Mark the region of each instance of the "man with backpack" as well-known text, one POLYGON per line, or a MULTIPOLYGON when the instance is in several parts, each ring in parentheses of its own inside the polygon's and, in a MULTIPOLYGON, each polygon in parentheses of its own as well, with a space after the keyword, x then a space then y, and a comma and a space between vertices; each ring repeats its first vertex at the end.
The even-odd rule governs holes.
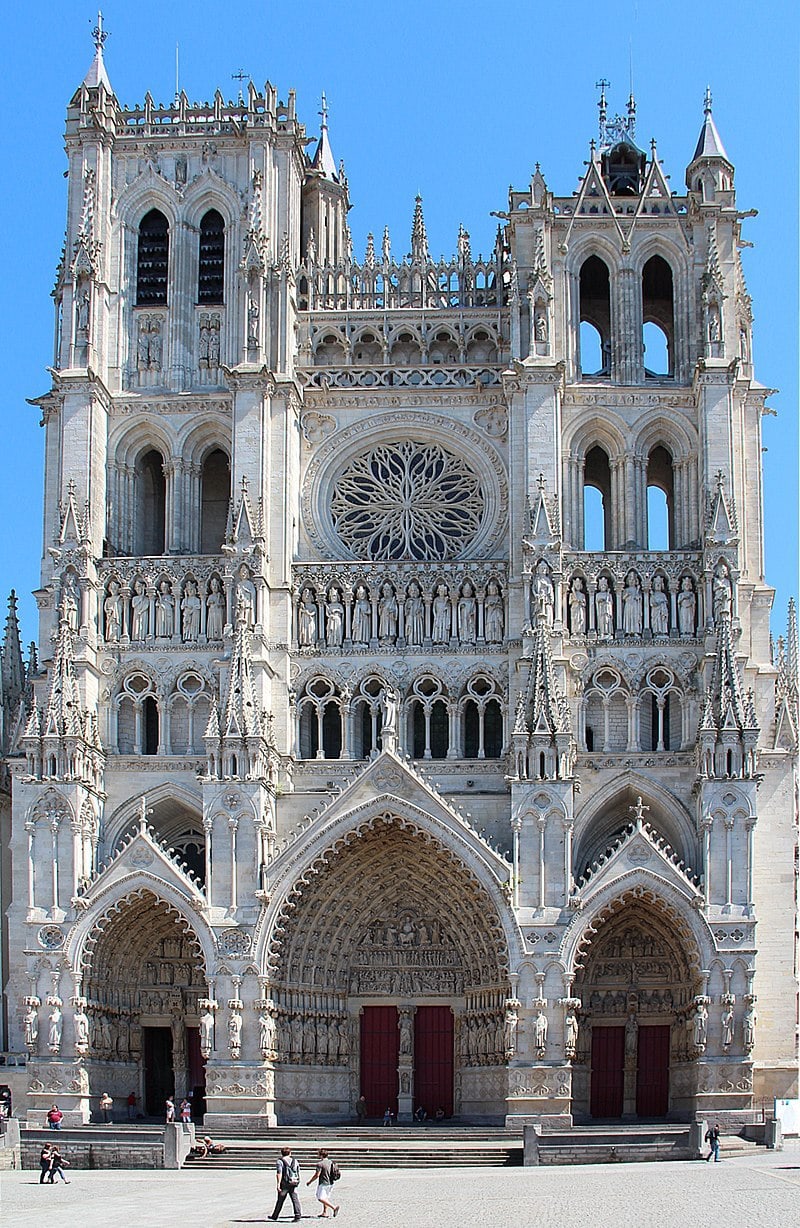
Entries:
POLYGON ((294 1221, 298 1223, 301 1219, 301 1207, 297 1190, 300 1183, 300 1166, 296 1158, 292 1156, 290 1147, 286 1146, 281 1149, 281 1155, 276 1164, 277 1199, 273 1213, 269 1218, 273 1221, 277 1221, 287 1195, 290 1197, 294 1213, 294 1221))

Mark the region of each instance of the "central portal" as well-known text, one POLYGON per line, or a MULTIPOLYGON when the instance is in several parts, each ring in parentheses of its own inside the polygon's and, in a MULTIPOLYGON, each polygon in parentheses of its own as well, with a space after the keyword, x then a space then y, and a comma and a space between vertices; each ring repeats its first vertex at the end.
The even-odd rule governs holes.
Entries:
MULTIPOLYGON (((431 1119, 441 1109, 448 1119, 453 1113, 454 1053, 454 1021, 452 1009, 446 1005, 418 1006, 413 1013, 414 1038, 412 1079, 414 1111, 422 1107, 431 1119)), ((360 1090, 367 1102, 367 1112, 370 1117, 382 1117, 388 1107, 397 1115, 400 1086, 400 1021, 398 1008, 394 1006, 371 1006, 362 1009, 360 1031, 360 1090)))

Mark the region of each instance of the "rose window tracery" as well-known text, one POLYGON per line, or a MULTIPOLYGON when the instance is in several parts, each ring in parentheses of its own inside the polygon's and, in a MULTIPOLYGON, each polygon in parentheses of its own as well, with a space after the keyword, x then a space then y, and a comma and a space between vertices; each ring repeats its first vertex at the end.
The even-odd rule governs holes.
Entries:
POLYGON ((485 510, 485 499, 479 477, 463 459, 436 443, 401 442, 377 445, 353 459, 338 479, 331 501, 331 515, 337 534, 357 558, 390 561, 408 559, 440 561, 456 557, 466 551, 481 528, 485 510))

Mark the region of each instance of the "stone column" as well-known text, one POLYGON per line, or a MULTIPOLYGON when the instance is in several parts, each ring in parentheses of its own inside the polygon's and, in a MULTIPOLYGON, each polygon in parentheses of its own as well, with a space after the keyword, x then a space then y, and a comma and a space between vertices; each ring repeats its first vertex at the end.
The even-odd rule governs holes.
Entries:
POLYGON ((413 1007, 407 1006, 399 1008, 399 1053, 398 1076, 398 1121, 411 1122, 413 1118, 413 1007))

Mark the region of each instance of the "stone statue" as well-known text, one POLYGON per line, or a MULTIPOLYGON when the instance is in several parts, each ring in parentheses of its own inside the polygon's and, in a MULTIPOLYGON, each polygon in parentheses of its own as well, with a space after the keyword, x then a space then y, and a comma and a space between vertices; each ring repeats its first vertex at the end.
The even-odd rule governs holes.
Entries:
POLYGON ((35 1051, 38 1043, 39 1027, 39 1021, 38 1012, 36 1006, 29 1002, 27 1011, 23 1018, 24 1038, 25 1045, 31 1052, 35 1051))
POLYGON ((721 323, 720 310, 718 304, 713 300, 708 307, 708 338, 710 343, 718 343, 721 339, 721 323))
POLYGON ((406 1056, 412 1054, 412 1027, 410 1013, 407 1011, 401 1011, 399 1022, 399 1052, 401 1056, 406 1056))
POLYGON ((399 700, 395 691, 390 687, 382 690, 381 695, 382 719, 381 738, 383 750, 397 750, 398 718, 399 700))
POLYGON ((91 301, 89 291, 84 288, 82 292, 78 297, 77 308, 77 332, 85 336, 88 332, 90 313, 90 305, 91 301))
POLYGON ((262 1057, 266 1057, 276 1049, 276 1029, 274 1017, 268 1010, 259 1015, 259 1045, 262 1057))
POLYGON ((534 618, 543 615, 548 626, 553 626, 554 617, 555 593, 548 566, 544 559, 540 559, 537 565, 532 587, 534 602, 534 618))
POLYGON ((185 594, 181 601, 182 621, 182 638, 184 642, 197 642, 200 632, 200 620, 202 605, 202 601, 198 594, 197 584, 192 580, 186 580, 185 594))
POLYGON ((628 1017, 625 1027, 625 1053, 630 1056, 636 1055, 638 1046, 638 1039, 639 1025, 635 1014, 631 1012, 628 1017))
POLYGON ((748 1004, 744 1015, 742 1027, 743 1031, 743 1043, 745 1051, 749 1052, 753 1049, 755 1042, 755 1032, 757 1021, 757 1016, 755 1008, 755 1003, 751 1001, 748 1004))
POLYGON ((87 1015, 82 1007, 78 1007, 74 1014, 75 1049, 77 1053, 82 1054, 88 1052, 90 1043, 89 1020, 87 1015))
POLYGON ((581 577, 575 576, 571 583, 569 598, 570 628, 573 635, 584 635, 587 627, 587 600, 581 577))
POLYGON ((160 370, 162 363, 162 349, 161 320, 157 317, 151 317, 148 332, 148 366, 150 370, 160 370))
POLYGON ((159 585, 159 590, 156 598, 155 613, 155 632, 156 638, 172 638, 174 630, 175 600, 167 580, 162 580, 159 585))
POLYGON ((259 307, 255 297, 252 293, 248 296, 247 311, 247 342, 248 348, 254 349, 258 347, 259 343, 259 307))
POLYGON ((543 343, 547 342, 548 336, 548 327, 546 307, 542 303, 537 303, 534 314, 534 331, 535 341, 539 343, 543 343))
POLYGON ((609 639, 613 637, 614 628, 613 607, 613 595, 609 588, 608 580, 605 576, 601 576, 598 581, 598 587, 595 595, 596 625, 598 639, 609 639))
POLYGON ((475 644, 477 631, 477 605, 472 584, 467 581, 463 584, 457 606, 458 637, 462 644, 475 644))
POLYGON ((343 642, 344 628, 344 608, 339 590, 333 586, 329 591, 325 606, 326 626, 326 640, 328 647, 341 647, 343 642))
POLYGON ((238 1011, 232 1010, 229 1016, 228 1023, 228 1028, 229 1046, 232 1058, 237 1058, 241 1047, 242 1025, 242 1016, 238 1011))
POLYGON ((382 642, 394 642, 397 636, 399 607, 392 585, 387 582, 382 585, 380 598, 378 602, 379 638, 382 642))
POLYGON ((518 1028, 519 1023, 518 1004, 514 1001, 507 1001, 506 1006, 503 1031, 503 1041, 504 1053, 506 1060, 513 1058, 517 1050, 518 1028))
POLYGON ((298 642, 301 647, 312 647, 316 645, 317 639, 317 609, 313 592, 308 586, 302 590, 298 611, 298 642))
POLYGON ((218 368, 220 359, 220 321, 219 316, 215 315, 210 318, 209 325, 208 348, 208 364, 209 368, 218 368))
POLYGON ((67 621, 71 631, 77 632, 79 622, 79 607, 76 583, 73 576, 69 573, 63 577, 62 585, 61 606, 61 618, 67 621))
POLYGON ((708 1013, 704 1003, 700 1001, 696 1004, 696 1008, 693 1023, 693 1042, 696 1048, 704 1049, 707 1041, 707 1031, 708 1013))
POLYGON ((650 623, 653 636, 666 636, 669 631, 669 600, 664 587, 664 578, 657 574, 653 579, 649 601, 650 607, 650 623))
POLYGON ((696 618, 696 598, 690 576, 684 576, 681 582, 681 588, 677 598, 678 622, 681 636, 693 636, 695 632, 696 618))
POLYGON ((122 624, 123 606, 120 594, 120 585, 118 581, 112 580, 109 585, 109 591, 104 603, 105 625, 105 640, 109 643, 119 643, 122 631, 122 624))
POLYGON ((485 639, 487 643, 502 643, 504 635, 504 615, 503 600, 498 583, 494 580, 489 580, 484 606, 485 639))
POLYGON ((149 627, 149 612, 150 602, 146 590, 146 585, 142 579, 138 578, 134 583, 134 590, 131 602, 132 617, 131 622, 131 639, 135 641, 142 641, 148 639, 149 627))
POLYGON ((534 1043, 537 1050, 543 1052, 546 1047, 548 1028, 548 1022, 543 1010, 540 1006, 534 1020, 534 1043))
POLYGON ((48 1047, 53 1054, 59 1053, 61 1045, 63 1024, 63 1015, 59 1006, 55 1004, 49 1017, 48 1047))
POLYGON ((239 577, 236 583, 236 613, 237 621, 242 616, 248 627, 252 628, 256 621, 256 589, 249 569, 246 564, 242 564, 239 569, 239 577))
POLYGON ((339 1056, 343 1059, 347 1057, 349 1053, 349 1039, 348 1030, 346 1022, 340 1021, 337 1026, 338 1040, 338 1046, 339 1056))
POLYGON ((735 1025, 735 1018, 732 1005, 728 1004, 721 1017, 721 1031, 722 1045, 725 1050, 729 1048, 733 1041, 735 1025))
POLYGON ((728 564, 722 559, 715 570, 713 581, 713 617, 716 625, 724 617, 730 618, 732 610, 732 586, 728 564))
POLYGON ((367 590, 364 585, 358 585, 355 592, 355 598, 352 617, 352 639, 353 643, 367 644, 371 637, 371 606, 367 590))
POLYGON ((221 589, 220 580, 214 576, 209 583, 209 592, 206 600, 207 610, 206 628, 207 640, 212 641, 222 640, 223 636, 225 617, 225 596, 221 589))
POLYGON ((208 1058, 212 1052, 213 1048, 214 1016, 210 1009, 207 1005, 200 1016, 199 1024, 200 1040, 200 1047, 202 1056, 208 1058))
POLYGON ((410 645, 421 646, 424 638, 424 605, 419 586, 416 582, 412 581, 409 585, 406 599, 404 603, 404 625, 406 642, 410 645))
POLYGON ((444 644, 449 642, 451 631, 451 606, 447 587, 443 582, 437 586, 433 604, 433 618, 432 639, 434 643, 444 644))
POLYGON ((641 585, 638 577, 635 572, 629 571, 622 597, 623 605, 623 630, 626 635, 641 635, 643 624, 643 606, 641 585))
POLYGON ((564 1028, 565 1046, 565 1053, 567 1057, 571 1057, 575 1054, 577 1043, 579 1027, 577 1015, 574 1009, 569 1009, 565 1016, 564 1028))

